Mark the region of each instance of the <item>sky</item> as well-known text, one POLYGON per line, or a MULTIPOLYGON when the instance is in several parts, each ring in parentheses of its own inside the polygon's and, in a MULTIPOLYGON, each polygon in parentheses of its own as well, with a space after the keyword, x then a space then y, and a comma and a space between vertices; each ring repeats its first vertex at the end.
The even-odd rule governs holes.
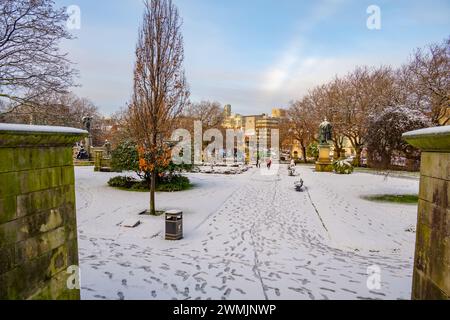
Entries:
MULTIPOLYGON (((360 65, 377 66, 384 65, 399 66, 407 61, 415 48, 442 41, 450 35, 450 0, 409 1, 403 0, 318 0, 314 1, 294 0, 173 0, 183 20, 183 30, 185 53, 185 69, 190 88, 192 101, 210 100, 232 105, 234 112, 244 114, 257 114, 270 112, 272 108, 289 106, 290 102, 300 98, 316 85, 324 84, 337 75, 344 75, 360 65), (369 29, 366 23, 373 13, 367 11, 372 4, 380 8, 381 29, 369 29)), ((66 51, 80 73, 75 93, 92 101, 104 115, 109 115, 126 106, 131 94, 135 46, 144 8, 143 0, 55 0, 57 6, 77 5, 80 9, 80 29, 70 31, 77 39, 63 42, 61 47, 66 51)))

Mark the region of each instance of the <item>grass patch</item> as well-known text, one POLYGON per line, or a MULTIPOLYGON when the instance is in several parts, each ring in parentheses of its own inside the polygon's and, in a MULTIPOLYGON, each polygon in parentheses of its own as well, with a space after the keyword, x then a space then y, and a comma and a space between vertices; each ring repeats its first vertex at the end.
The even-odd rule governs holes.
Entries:
POLYGON ((363 199, 371 201, 380 202, 385 202, 403 204, 417 204, 419 199, 418 195, 414 195, 408 194, 410 195, 379 195, 367 196, 363 197, 363 199))

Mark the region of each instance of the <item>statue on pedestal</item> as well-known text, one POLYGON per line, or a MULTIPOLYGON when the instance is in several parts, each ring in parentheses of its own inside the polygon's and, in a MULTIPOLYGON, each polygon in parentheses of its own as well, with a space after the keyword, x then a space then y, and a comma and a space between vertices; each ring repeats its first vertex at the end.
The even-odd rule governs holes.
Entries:
POLYGON ((319 143, 322 144, 329 144, 329 140, 330 142, 332 139, 332 127, 331 123, 326 120, 328 119, 326 119, 320 124, 319 129, 319 143))
POLYGON ((91 116, 85 116, 82 118, 82 122, 89 134, 88 137, 85 138, 85 145, 86 151, 88 155, 88 159, 92 158, 91 157, 91 151, 92 141, 91 128, 93 117, 91 116))
POLYGON ((332 162, 330 158, 331 145, 330 142, 332 139, 332 124, 325 119, 319 126, 319 158, 316 164, 316 172, 330 172, 333 170, 332 166, 332 162))
POLYGON ((104 148, 105 148, 106 157, 109 158, 111 157, 111 143, 107 140, 105 140, 104 148))
POLYGON ((93 118, 90 116, 84 116, 82 119, 83 124, 88 132, 89 132, 90 135, 91 132, 91 125, 93 118))

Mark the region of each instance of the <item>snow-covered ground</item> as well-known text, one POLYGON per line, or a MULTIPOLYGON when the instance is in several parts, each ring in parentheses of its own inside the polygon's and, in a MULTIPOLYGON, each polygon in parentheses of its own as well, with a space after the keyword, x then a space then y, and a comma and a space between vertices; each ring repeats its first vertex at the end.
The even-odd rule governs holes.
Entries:
POLYGON ((82 298, 87 299, 377 299, 410 299, 415 234, 405 231, 416 224, 416 206, 368 202, 360 197, 365 195, 395 193, 418 193, 418 179, 391 178, 365 173, 338 175, 327 173, 315 173, 312 168, 304 166, 296 168, 305 182, 306 190, 299 194, 292 186, 299 177, 289 177, 284 165, 277 175, 262 175, 259 169, 252 169, 240 175, 188 174, 196 188, 185 192, 156 194, 158 209, 181 209, 184 213, 184 239, 180 241, 164 241, 164 217, 137 216, 137 213, 148 207, 148 193, 122 191, 109 188, 106 183, 113 173, 94 173, 91 167, 76 167, 77 212, 81 274, 82 298), (368 268, 374 266, 380 270, 381 288, 368 287, 368 268), (136 217, 143 222, 135 229, 121 227, 120 223, 130 217, 136 217))

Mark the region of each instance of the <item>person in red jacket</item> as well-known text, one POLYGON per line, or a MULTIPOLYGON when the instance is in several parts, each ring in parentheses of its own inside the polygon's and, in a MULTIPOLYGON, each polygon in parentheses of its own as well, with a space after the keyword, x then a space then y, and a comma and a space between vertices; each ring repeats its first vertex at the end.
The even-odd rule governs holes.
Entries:
POLYGON ((272 159, 268 159, 267 163, 267 167, 269 171, 271 168, 272 163, 272 159))

